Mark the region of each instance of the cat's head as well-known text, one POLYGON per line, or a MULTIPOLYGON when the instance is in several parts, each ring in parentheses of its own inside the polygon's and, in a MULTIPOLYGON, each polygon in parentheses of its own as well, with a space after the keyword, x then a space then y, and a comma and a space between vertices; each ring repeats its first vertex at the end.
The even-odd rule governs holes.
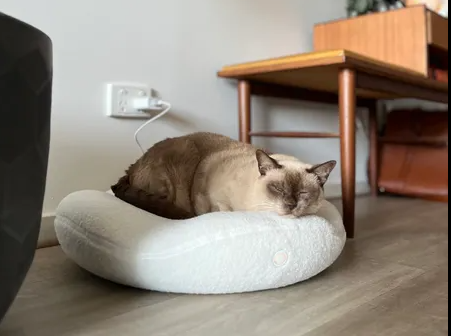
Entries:
POLYGON ((258 206, 259 210, 267 210, 274 211, 283 216, 294 217, 299 217, 314 214, 318 212, 324 199, 324 186, 337 163, 336 161, 329 161, 322 164, 312 166, 304 164, 293 158, 281 156, 279 161, 263 151, 259 150, 256 154, 260 176, 259 182, 260 186, 260 192, 264 193, 263 198, 258 206))

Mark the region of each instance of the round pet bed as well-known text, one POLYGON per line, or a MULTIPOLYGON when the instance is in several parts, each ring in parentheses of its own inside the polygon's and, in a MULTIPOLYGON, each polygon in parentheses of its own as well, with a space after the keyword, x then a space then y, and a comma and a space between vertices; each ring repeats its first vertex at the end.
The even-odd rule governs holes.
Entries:
POLYGON ((98 191, 81 191, 68 196, 59 206, 55 222, 57 236, 63 250, 69 258, 88 271, 102 278, 121 284, 142 289, 166 292, 192 294, 220 294, 250 292, 285 287, 314 277, 333 264, 344 248, 346 237, 341 216, 333 205, 326 201, 317 216, 311 216, 300 219, 287 219, 271 213, 214 213, 183 221, 167 220, 140 210, 106 193, 98 191))

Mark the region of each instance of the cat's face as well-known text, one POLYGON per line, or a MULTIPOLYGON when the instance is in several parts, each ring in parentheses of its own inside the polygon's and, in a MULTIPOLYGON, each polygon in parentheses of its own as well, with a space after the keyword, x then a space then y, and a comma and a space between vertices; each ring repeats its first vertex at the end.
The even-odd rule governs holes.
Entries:
POLYGON ((324 199, 324 186, 336 165, 336 161, 331 161, 311 167, 295 161, 279 162, 272 158, 263 151, 258 151, 257 156, 258 166, 261 177, 260 182, 263 188, 264 200, 261 204, 261 209, 274 211, 283 216, 299 218, 298 217, 315 214, 318 212, 324 199))

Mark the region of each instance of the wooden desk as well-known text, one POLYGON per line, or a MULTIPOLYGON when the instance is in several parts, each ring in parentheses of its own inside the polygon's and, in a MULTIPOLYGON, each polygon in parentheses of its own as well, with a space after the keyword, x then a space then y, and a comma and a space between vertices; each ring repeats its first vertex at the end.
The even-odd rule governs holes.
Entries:
POLYGON ((377 195, 378 165, 377 102, 381 100, 412 98, 448 104, 448 84, 432 80, 419 73, 384 63, 344 50, 330 51, 296 55, 224 67, 217 75, 221 77, 238 80, 240 140, 250 144, 252 137, 311 138, 341 138, 341 158, 344 223, 349 237, 353 238, 355 234, 356 136, 355 118, 357 106, 368 108, 370 115, 370 181, 373 195, 377 195), (339 105, 340 123, 340 134, 295 132, 254 132, 251 127, 251 95, 337 104, 339 105))

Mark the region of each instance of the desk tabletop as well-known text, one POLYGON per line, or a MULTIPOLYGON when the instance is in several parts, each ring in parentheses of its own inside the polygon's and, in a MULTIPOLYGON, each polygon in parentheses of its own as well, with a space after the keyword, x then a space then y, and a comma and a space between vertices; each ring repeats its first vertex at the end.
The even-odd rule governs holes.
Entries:
MULTIPOLYGON (((434 80, 414 71, 382 62, 345 50, 333 50, 325 52, 317 52, 287 56, 278 58, 227 66, 218 72, 218 77, 282 85, 327 92, 338 92, 338 74, 342 68, 351 68, 356 70, 357 72, 392 80, 401 83, 409 84, 417 89, 433 90, 439 93, 448 93, 448 84, 434 80)), ((368 90, 358 90, 358 95, 366 98, 385 99, 408 98, 416 98, 414 94, 410 95, 401 95, 388 92, 376 92, 368 90)))

